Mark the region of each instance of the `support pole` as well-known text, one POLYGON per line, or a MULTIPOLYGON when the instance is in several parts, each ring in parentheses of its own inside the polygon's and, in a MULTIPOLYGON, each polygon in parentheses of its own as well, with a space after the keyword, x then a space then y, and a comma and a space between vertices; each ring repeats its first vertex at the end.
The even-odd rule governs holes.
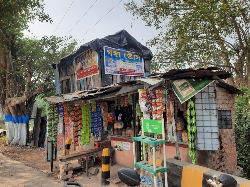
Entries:
MULTIPOLYGON (((166 168, 167 167, 166 164, 166 144, 163 144, 163 148, 164 162, 164 167, 166 168)), ((164 123, 164 119, 162 119, 163 135, 162 133, 163 136, 164 141, 165 139, 165 134, 164 123)), ((167 172, 164 173, 165 179, 165 187, 168 187, 167 174, 167 172)))
MULTIPOLYGON (((154 145, 153 150, 153 168, 155 172, 156 170, 156 149, 154 145)), ((154 185, 157 186, 157 175, 154 175, 154 185)))
POLYGON ((53 150, 53 140, 51 140, 51 148, 50 161, 51 168, 51 172, 53 172, 53 153, 54 155, 53 150))
MULTIPOLYGON (((133 144, 133 152, 134 162, 135 165, 136 161, 136 149, 135 151, 136 148, 135 147, 136 145, 134 141, 133 144)), ((136 170, 135 166, 134 169, 135 170, 136 170)))
POLYGON ((102 152, 102 173, 101 184, 102 186, 106 186, 109 185, 109 181, 106 180, 109 178, 110 178, 110 149, 108 148, 104 148, 102 152))

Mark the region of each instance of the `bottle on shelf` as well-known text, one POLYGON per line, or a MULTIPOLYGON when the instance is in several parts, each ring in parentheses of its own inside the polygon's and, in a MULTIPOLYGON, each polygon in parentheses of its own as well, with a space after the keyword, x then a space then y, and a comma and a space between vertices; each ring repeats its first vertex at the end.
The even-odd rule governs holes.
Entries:
POLYGON ((140 173, 141 183, 143 184, 147 183, 146 182, 145 170, 144 169, 140 169, 140 173))
POLYGON ((163 182, 161 173, 158 173, 157 176, 157 187, 163 187, 163 182))

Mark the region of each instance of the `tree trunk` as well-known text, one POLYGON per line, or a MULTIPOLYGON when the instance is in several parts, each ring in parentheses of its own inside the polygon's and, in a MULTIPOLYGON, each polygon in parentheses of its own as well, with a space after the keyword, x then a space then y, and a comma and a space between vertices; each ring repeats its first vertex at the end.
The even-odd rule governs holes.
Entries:
POLYGON ((27 113, 26 107, 24 102, 13 106, 9 105, 6 105, 5 108, 5 121, 7 132, 7 144, 17 145, 22 146, 26 146, 27 130, 27 126, 29 122, 29 116, 27 113))

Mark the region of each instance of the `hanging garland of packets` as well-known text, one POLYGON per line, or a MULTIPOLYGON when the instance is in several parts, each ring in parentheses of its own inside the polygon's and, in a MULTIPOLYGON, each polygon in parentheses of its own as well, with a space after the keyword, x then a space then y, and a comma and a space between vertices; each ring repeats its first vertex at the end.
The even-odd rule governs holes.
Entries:
POLYGON ((92 119, 91 124, 92 124, 91 127, 91 131, 95 137, 99 137, 99 134, 102 128, 102 119, 101 108, 100 104, 97 104, 94 102, 91 103, 92 107, 91 114, 92 119))
POLYGON ((195 136, 197 128, 196 127, 196 120, 195 113, 196 115, 195 109, 195 105, 193 100, 189 100, 188 102, 187 111, 187 120, 188 126, 187 124, 188 135, 188 139, 189 155, 192 159, 192 163, 195 164, 196 164, 196 157, 195 140, 195 136))
POLYGON ((58 126, 59 120, 59 115, 58 108, 57 104, 49 103, 47 106, 47 117, 48 137, 53 137, 53 144, 56 145, 57 143, 58 126))
POLYGON ((71 122, 70 115, 71 109, 70 111, 70 106, 66 105, 68 104, 63 104, 64 113, 64 117, 65 131, 65 139, 70 138, 72 138, 72 131, 71 122))
POLYGON ((90 103, 84 103, 81 105, 82 113, 82 128, 80 134, 81 135, 80 140, 81 145, 89 145, 91 136, 91 107, 90 103))
POLYGON ((82 113, 80 105, 77 104, 73 106, 70 106, 70 118, 73 123, 74 121, 73 135, 74 133, 74 142, 76 146, 79 146, 79 140, 78 135, 79 137, 79 132, 82 128, 82 113))
POLYGON ((101 115, 103 119, 103 126, 108 126, 109 119, 108 108, 108 103, 106 102, 102 102, 100 103, 101 111, 101 115))
MULTIPOLYGON (((139 102, 140 108, 143 114, 143 119, 149 119, 158 120, 162 120, 163 118, 163 114, 165 110, 165 104, 164 91, 161 89, 163 88, 158 88, 149 91, 144 89, 139 89, 139 102)), ((154 134, 149 133, 145 133, 146 136, 154 136, 154 134)), ((160 135, 157 137, 159 138, 162 136, 160 135)))
POLYGON ((146 119, 150 119, 159 120, 163 119, 163 114, 165 110, 165 102, 162 89, 158 88, 151 91, 148 91, 143 89, 139 89, 139 102, 141 110, 143 113, 143 118, 146 119))

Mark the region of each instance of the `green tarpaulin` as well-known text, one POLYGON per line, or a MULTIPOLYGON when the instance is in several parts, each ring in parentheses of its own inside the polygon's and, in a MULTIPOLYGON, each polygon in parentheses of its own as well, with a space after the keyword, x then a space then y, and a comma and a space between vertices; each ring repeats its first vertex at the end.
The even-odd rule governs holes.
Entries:
POLYGON ((203 89, 213 82, 215 81, 213 80, 201 80, 185 79, 182 79, 178 80, 171 80, 171 84, 174 90, 174 91, 181 103, 183 103, 198 93, 203 89))

